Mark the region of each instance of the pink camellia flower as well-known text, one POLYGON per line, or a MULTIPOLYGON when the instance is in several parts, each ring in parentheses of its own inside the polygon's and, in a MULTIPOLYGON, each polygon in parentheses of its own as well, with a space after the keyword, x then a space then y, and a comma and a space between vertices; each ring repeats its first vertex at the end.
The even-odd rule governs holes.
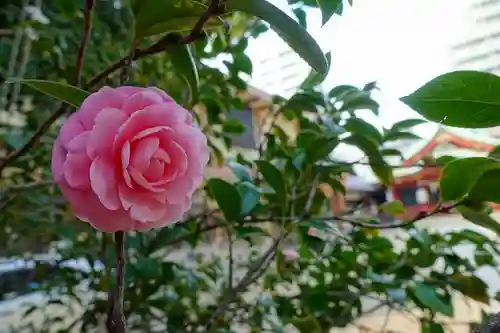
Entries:
POLYGON ((86 98, 79 110, 71 115, 63 125, 53 147, 52 160, 52 171, 54 179, 71 205, 76 216, 102 231, 107 232, 134 230, 146 230, 177 222, 190 207, 192 194, 202 181, 204 168, 208 162, 209 154, 206 137, 193 123, 189 112, 177 104, 164 92, 154 87, 144 88, 125 86, 116 89, 105 87, 86 98))

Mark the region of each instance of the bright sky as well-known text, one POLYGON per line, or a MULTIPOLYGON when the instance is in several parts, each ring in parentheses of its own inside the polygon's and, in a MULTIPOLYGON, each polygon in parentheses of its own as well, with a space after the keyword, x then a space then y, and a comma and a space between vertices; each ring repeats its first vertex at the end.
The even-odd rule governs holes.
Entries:
MULTIPOLYGON (((346 9, 342 17, 336 16, 323 27, 319 26, 321 17, 318 10, 308 14, 308 30, 318 42, 325 52, 330 50, 332 54, 331 71, 325 82, 326 88, 341 84, 350 84, 361 86, 371 81, 377 81, 382 92, 376 96, 381 105, 380 120, 368 113, 364 119, 376 124, 388 126, 395 122, 419 116, 397 99, 410 93, 433 78, 453 69, 451 46, 467 37, 467 28, 474 23, 469 7, 472 0, 354 0, 354 7, 346 9)), ((276 34, 270 33, 250 44, 249 55, 258 59, 265 50, 279 50, 281 41, 276 34)), ((337 157, 355 160, 358 158, 352 147, 340 147, 336 149, 337 157)), ((437 124, 419 126, 417 134, 429 138, 436 132, 437 124)), ((357 170, 368 177, 368 170, 357 170)), ((274 3, 281 0, 270 0, 274 3)))
MULTIPOLYGON (((397 101, 399 97, 406 95, 434 77, 452 69, 453 64, 450 54, 450 47, 458 40, 464 38, 467 26, 472 23, 467 10, 471 0, 354 0, 354 7, 347 8, 341 17, 336 16, 320 29, 320 12, 308 14, 311 18, 308 22, 308 30, 317 40, 324 51, 332 50, 332 69, 325 83, 328 88, 340 84, 352 84, 360 86, 370 81, 378 81, 382 94, 378 98, 382 106, 381 115, 383 124, 388 124, 417 115, 397 101)), ((264 50, 278 48, 279 37, 273 33, 258 40, 249 51, 250 56, 256 56, 264 50)))

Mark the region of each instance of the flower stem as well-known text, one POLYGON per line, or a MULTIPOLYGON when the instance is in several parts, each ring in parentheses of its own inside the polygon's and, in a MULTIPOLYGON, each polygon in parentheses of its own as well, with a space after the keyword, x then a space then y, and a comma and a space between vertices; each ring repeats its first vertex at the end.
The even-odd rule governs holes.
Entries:
POLYGON ((124 293, 125 258, 124 251, 125 253, 125 233, 121 231, 114 232, 116 255, 116 283, 115 288, 110 296, 111 304, 109 312, 108 311, 107 328, 109 333, 126 333, 126 323, 123 309, 124 293))

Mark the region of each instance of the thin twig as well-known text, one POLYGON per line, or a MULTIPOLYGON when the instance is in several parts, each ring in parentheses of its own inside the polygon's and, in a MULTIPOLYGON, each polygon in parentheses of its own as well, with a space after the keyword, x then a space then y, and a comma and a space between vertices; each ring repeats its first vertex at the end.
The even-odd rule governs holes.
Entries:
POLYGON ((233 244, 233 240, 232 236, 231 227, 228 225, 226 228, 228 240, 229 261, 228 264, 228 290, 232 290, 233 288, 233 277, 234 263, 233 244))
POLYGON ((289 232, 288 230, 279 236, 257 262, 252 265, 251 266, 243 277, 235 287, 231 290, 229 290, 225 297, 219 302, 219 305, 209 321, 206 327, 207 332, 212 332, 216 328, 217 320, 227 309, 236 296, 247 289, 249 285, 255 281, 263 274, 267 268, 265 264, 270 262, 274 256, 278 247, 282 240, 288 236, 289 232), (266 269, 261 268, 265 266, 266 269))
POLYGON ((113 296, 107 321, 107 328, 109 333, 126 333, 126 323, 123 310, 124 292, 125 259, 125 234, 122 230, 114 233, 115 238, 116 260, 116 285, 112 295, 113 296))
POLYGON ((27 190, 36 188, 41 187, 49 186, 54 184, 54 181, 48 180, 43 180, 45 181, 40 181, 23 184, 10 186, 11 187, 7 187, 0 192, 9 192, 27 190))
POLYGON ((188 44, 196 40, 202 36, 203 30, 204 25, 206 24, 208 20, 219 13, 219 0, 212 0, 207 10, 204 12, 195 25, 195 26, 191 31, 189 35, 182 39, 182 43, 188 44))
POLYGON ((75 85, 80 87, 81 83, 81 77, 85 54, 92 27, 92 21, 93 11, 95 0, 86 0, 85 4, 86 2, 84 13, 84 30, 82 39, 77 55, 76 67, 75 80, 75 85))

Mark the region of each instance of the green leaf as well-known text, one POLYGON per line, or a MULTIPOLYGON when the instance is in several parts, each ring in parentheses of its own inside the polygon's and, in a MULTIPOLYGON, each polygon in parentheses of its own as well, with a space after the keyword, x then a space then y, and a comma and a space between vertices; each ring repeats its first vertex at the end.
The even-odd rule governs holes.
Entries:
POLYGON ((320 7, 322 15, 322 25, 326 24, 333 15, 337 13, 341 16, 343 9, 343 0, 317 0, 318 3, 320 7))
POLYGON ((344 129, 355 134, 361 135, 373 140, 378 143, 382 143, 383 139, 382 135, 378 129, 372 125, 361 119, 353 117, 347 120, 346 124, 344 125, 344 129))
POLYGON ((359 92, 359 89, 353 86, 349 85, 340 85, 335 87, 328 93, 329 98, 337 100, 341 99, 346 95, 353 92, 359 92))
POLYGON ((489 154, 488 157, 498 159, 500 159, 500 146, 496 146, 489 154))
POLYGON ((261 160, 255 162, 258 168, 264 179, 274 190, 281 202, 282 203, 286 202, 286 186, 284 178, 282 174, 274 165, 267 161, 261 160))
POLYGON ((482 174, 473 187, 470 191, 467 199, 477 202, 489 202, 500 203, 500 191, 498 190, 500 185, 500 169, 494 169, 486 172, 482 174))
POLYGON ((235 227, 236 234, 236 238, 239 239, 254 237, 259 236, 266 236, 267 232, 261 228, 248 226, 237 226, 239 227, 235 227))
POLYGON ((485 213, 477 211, 468 207, 463 205, 456 206, 456 210, 466 219, 474 223, 475 224, 490 230, 494 232, 500 236, 500 223, 485 213))
POLYGON ((410 132, 396 132, 390 131, 384 135, 383 141, 385 142, 389 141, 406 140, 418 140, 422 138, 419 136, 410 132))
POLYGON ((305 152, 306 156, 306 160, 310 163, 314 163, 321 160, 326 159, 338 144, 339 142, 337 138, 318 137, 309 144, 306 148, 305 152))
POLYGON ((452 281, 451 285, 456 289, 460 291, 465 295, 477 301, 482 303, 489 304, 488 288, 484 281, 473 275, 469 276, 464 275, 460 273, 456 273, 451 276, 452 281))
POLYGON ((424 333, 445 333, 445 331, 442 325, 441 324, 432 322, 433 323, 426 322, 422 322, 421 327, 421 332, 424 333))
POLYGON ((376 115, 378 115, 379 107, 379 103, 372 99, 370 92, 362 91, 355 91, 349 92, 343 96, 342 100, 343 102, 342 107, 339 109, 342 111, 352 111, 365 109, 370 110, 376 115))
POLYGON ((407 119, 393 124, 390 131, 394 131, 396 132, 408 129, 416 126, 422 124, 427 123, 425 120, 421 119, 407 119))
MULTIPOLYGON (((207 6, 198 1, 190 0, 178 0, 174 1, 156 0, 143 0, 140 5, 136 5, 135 20, 135 38, 136 40, 158 34, 176 32, 182 32, 191 30, 198 21, 201 15, 207 10, 207 6)), ((222 25, 224 22, 217 17, 211 17, 204 26, 206 28, 211 28, 222 25)))
POLYGON ((401 98, 402 101, 421 115, 428 120, 438 122, 450 126, 469 128, 486 128, 500 125, 500 96, 497 91, 500 91, 500 77, 490 73, 475 71, 456 71, 441 75, 426 84, 408 96, 401 98))
POLYGON ((244 133, 246 131, 246 127, 240 120, 236 119, 230 119, 225 121, 222 125, 223 127, 223 132, 228 133, 240 135, 244 133))
POLYGON ((240 194, 235 186, 221 179, 214 178, 209 180, 207 186, 210 192, 217 203, 227 221, 235 221, 239 219, 241 215, 242 201, 240 194))
POLYGON ((481 157, 473 157, 471 158, 459 159, 452 161, 443 169, 440 181, 440 191, 443 201, 452 201, 461 199, 467 195, 473 188, 483 174, 487 171, 495 169, 500 169, 500 162, 493 159, 481 157))
POLYGON ((228 165, 236 176, 240 181, 245 181, 252 182, 252 177, 250 172, 248 168, 245 166, 239 163, 232 161, 228 163, 228 165))
POLYGON ((385 156, 395 156, 402 157, 402 155, 400 151, 396 149, 388 148, 386 149, 381 150, 382 155, 385 156))
MULTIPOLYGON (((321 74, 320 74, 313 70, 311 70, 308 75, 300 85, 301 90, 302 89, 310 89, 320 84, 326 79, 327 73, 321 74)), ((325 54, 329 68, 330 67, 331 61, 331 52, 329 52, 325 54)))
POLYGON ((28 86, 45 94, 55 98, 70 105, 75 107, 79 107, 82 103, 90 94, 90 93, 77 87, 64 83, 50 81, 31 79, 25 79, 19 80, 8 80, 7 83, 18 82, 28 86))
POLYGON ((457 159, 457 158, 452 156, 446 155, 444 156, 442 156, 436 159, 435 163, 440 166, 445 166, 453 161, 457 159))
POLYGON ((416 298, 421 302, 423 306, 434 312, 438 312, 450 317, 454 316, 453 315, 453 307, 451 303, 447 303, 437 294, 435 286, 428 285, 420 282, 417 282, 413 288, 413 293, 416 298))
POLYGON ((395 216, 399 216, 404 214, 405 212, 405 208, 404 204, 400 201, 398 200, 394 200, 396 201, 387 202, 380 206, 379 210, 382 212, 395 216))
POLYGON ((381 183, 389 187, 393 180, 393 175, 392 170, 388 164, 385 161, 382 154, 379 150, 375 142, 363 136, 357 135, 352 135, 344 140, 345 144, 355 145, 362 151, 366 154, 369 160, 372 170, 379 179, 381 183))
POLYGON ((328 64, 324 55, 321 49, 316 42, 302 26, 269 2, 265 0, 255 0, 251 1, 245 0, 228 0, 226 3, 228 9, 231 10, 241 11, 257 17, 269 23, 272 29, 277 32, 286 43, 300 56, 317 72, 321 74, 328 72, 328 64))
POLYGON ((246 54, 242 53, 238 53, 234 55, 234 64, 238 70, 247 74, 251 76, 253 69, 252 61, 251 60, 246 54))
POLYGON ((258 188, 253 184, 248 182, 244 182, 237 185, 237 188, 242 198, 242 209, 241 213, 245 216, 249 214, 256 206, 259 202, 260 198, 260 192, 258 188))
POLYGON ((176 73, 184 80, 187 85, 189 89, 189 97, 188 102, 191 106, 197 103, 199 95, 199 80, 197 66, 191 50, 191 45, 187 44, 185 45, 175 45, 169 46, 167 54, 169 56, 176 73))
POLYGON ((344 185, 337 179, 330 178, 327 182, 334 191, 345 195, 346 193, 346 189, 344 185))

